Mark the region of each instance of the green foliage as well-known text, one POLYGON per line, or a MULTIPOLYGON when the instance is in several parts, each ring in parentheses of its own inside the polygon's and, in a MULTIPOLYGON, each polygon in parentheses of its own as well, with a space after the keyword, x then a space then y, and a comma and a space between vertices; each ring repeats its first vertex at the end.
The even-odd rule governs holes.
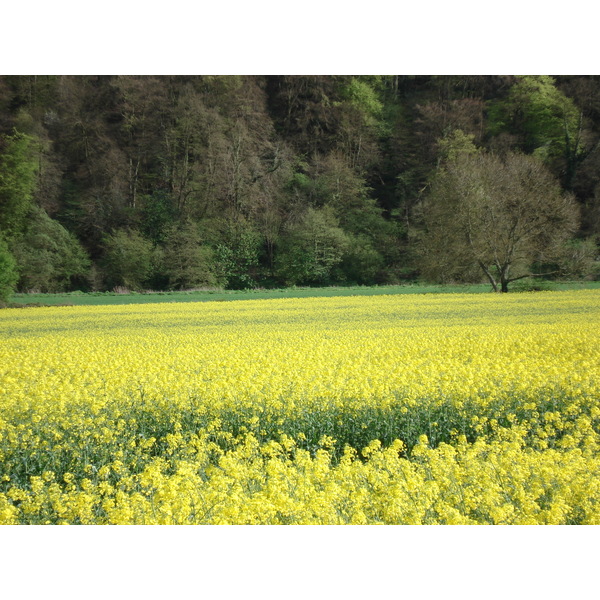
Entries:
POLYGON ((27 230, 11 246, 20 274, 18 289, 22 291, 36 290, 43 292, 59 292, 81 287, 85 282, 90 265, 90 261, 85 251, 74 236, 55 220, 51 219, 43 209, 35 207, 29 212, 27 230))
POLYGON ((152 273, 153 261, 153 245, 136 230, 118 230, 112 234, 105 237, 104 242, 105 252, 103 263, 106 285, 111 288, 120 286, 133 289, 143 289, 144 285, 152 273))
POLYGON ((291 177, 287 185, 288 190, 292 192, 296 191, 302 193, 309 194, 314 184, 313 180, 305 174, 300 172, 294 172, 291 177))
POLYGON ((474 142, 474 135, 470 134, 465 134, 461 129, 457 129, 438 141, 439 153, 440 159, 444 161, 450 160, 454 160, 461 155, 466 155, 475 154, 478 150, 474 142))
POLYGON ((596 280, 600 275, 600 253, 597 242, 591 238, 586 239, 571 239, 566 241, 559 252, 560 259, 560 274, 564 277, 579 279, 591 278, 596 280))
POLYGON ((25 226, 25 220, 31 206, 33 195, 36 185, 36 175, 37 165, 33 156, 33 150, 34 138, 16 131, 11 135, 0 136, 0 230, 8 240, 21 233, 25 226))
POLYGON ((370 191, 363 177, 355 172, 340 155, 333 155, 324 161, 323 170, 316 180, 316 184, 320 197, 320 204, 328 205, 332 207, 341 227, 348 232, 359 233, 373 224, 373 219, 381 218, 381 210, 369 195, 370 191))
POLYGON ((379 81, 375 78, 361 76, 363 77, 352 77, 348 83, 342 88, 342 97, 346 100, 362 114, 364 121, 366 125, 374 126, 378 125, 383 112, 383 104, 380 99, 377 88, 379 81))
POLYGON ((209 247, 204 245, 196 223, 189 221, 178 227, 172 228, 166 238, 162 265, 169 282, 169 287, 176 289, 188 289, 198 287, 217 287, 220 283, 215 273, 216 269, 213 250, 209 247))
POLYGON ((399 231, 394 223, 384 217, 382 209, 371 195, 372 191, 367 184, 364 177, 358 174, 338 155, 327 157, 322 166, 322 171, 316 179, 313 190, 317 191, 317 205, 323 206, 335 220, 332 224, 344 233, 346 241, 339 240, 341 247, 348 247, 336 268, 327 271, 328 281, 344 281, 361 284, 387 282, 392 266, 398 259, 396 249, 399 231))
POLYGON ((581 125, 580 113, 572 100, 563 94, 556 86, 555 80, 548 76, 521 76, 511 89, 506 100, 493 102, 489 114, 489 131, 493 136, 503 132, 515 133, 522 136, 526 153, 533 153, 546 162, 574 153, 578 154, 583 151, 582 146, 577 144, 581 125))
POLYGON ((381 275, 385 268, 384 258, 374 246, 370 238, 364 235, 359 234, 350 238, 349 249, 344 255, 339 267, 346 281, 353 284, 363 285, 367 285, 371 282, 381 280, 381 275))
POLYGON ((0 236, 0 301, 6 302, 13 292, 19 277, 16 262, 3 239, 0 236))
POLYGON ((334 270, 342 261, 350 246, 350 238, 339 226, 339 222, 335 215, 332 207, 328 206, 320 209, 309 208, 301 220, 289 227, 280 245, 277 263, 277 275, 288 285, 323 285, 332 282, 334 270))
POLYGON ((263 239, 248 223, 240 222, 228 227, 223 241, 217 244, 215 250, 215 273, 217 280, 230 289, 245 289, 257 287, 256 272, 259 265, 263 239))
POLYGON ((159 190, 147 195, 143 196, 141 200, 142 207, 141 212, 141 218, 144 236, 156 244, 165 242, 169 226, 173 223, 175 216, 171 200, 166 192, 159 190))
POLYGON ((552 289, 552 283, 549 281, 544 279, 532 277, 527 277, 514 282, 514 283, 511 287, 511 291, 519 293, 528 292, 547 291, 552 289))

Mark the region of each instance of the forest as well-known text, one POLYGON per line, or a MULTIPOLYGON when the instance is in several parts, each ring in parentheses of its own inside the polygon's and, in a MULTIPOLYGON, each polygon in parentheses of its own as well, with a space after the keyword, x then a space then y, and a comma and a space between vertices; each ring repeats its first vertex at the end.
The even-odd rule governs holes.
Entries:
POLYGON ((596 279, 600 276, 598 250, 600 231, 600 78, 596 76, 444 76, 424 75, 304 76, 52 76, 0 76, 0 301, 18 292, 272 288, 293 286, 380 285, 419 281, 443 283, 489 282, 494 291, 508 291, 510 283, 525 278, 596 279))

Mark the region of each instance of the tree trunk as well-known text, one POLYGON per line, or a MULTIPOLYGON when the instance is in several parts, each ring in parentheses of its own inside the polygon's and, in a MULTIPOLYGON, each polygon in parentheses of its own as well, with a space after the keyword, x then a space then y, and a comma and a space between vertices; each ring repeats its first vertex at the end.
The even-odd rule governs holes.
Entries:
POLYGON ((486 275, 491 284, 493 288, 494 292, 498 292, 498 284, 495 279, 491 272, 488 268, 482 261, 478 261, 478 263, 486 275))

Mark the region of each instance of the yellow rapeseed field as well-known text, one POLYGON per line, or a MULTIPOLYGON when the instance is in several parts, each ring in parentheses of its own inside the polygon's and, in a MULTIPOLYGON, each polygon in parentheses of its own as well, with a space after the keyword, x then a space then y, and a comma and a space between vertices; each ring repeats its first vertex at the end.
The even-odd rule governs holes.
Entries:
POLYGON ((0 312, 0 523, 165 524, 595 524, 600 522, 600 291, 473 295, 446 294, 345 297, 116 306, 9 309, 0 312))

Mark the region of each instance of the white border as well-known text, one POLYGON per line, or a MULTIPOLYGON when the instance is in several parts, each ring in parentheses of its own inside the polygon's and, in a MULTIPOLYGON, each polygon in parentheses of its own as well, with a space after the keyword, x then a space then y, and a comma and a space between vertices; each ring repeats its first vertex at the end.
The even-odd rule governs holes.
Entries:
POLYGON ((272 0, 201 2, 174 0, 167 2, 132 0, 106 0, 102 3, 67 0, 32 0, 3 5, 3 31, 0 41, 0 74, 537 74, 598 74, 597 27, 589 2, 573 0, 566 5, 551 0, 542 5, 530 0, 506 0, 499 4, 468 0, 425 0, 411 3, 376 0, 358 3, 324 0, 305 0, 299 4, 272 0))
POLYGON ((82 598, 256 598, 263 599, 314 598, 359 599, 372 598, 479 599, 583 598, 596 588, 596 554, 594 550, 597 530, 592 526, 343 526, 195 526, 179 527, 153 526, 7 526, 1 528, 2 542, 0 553, 5 597, 35 598, 39 597, 82 598))

